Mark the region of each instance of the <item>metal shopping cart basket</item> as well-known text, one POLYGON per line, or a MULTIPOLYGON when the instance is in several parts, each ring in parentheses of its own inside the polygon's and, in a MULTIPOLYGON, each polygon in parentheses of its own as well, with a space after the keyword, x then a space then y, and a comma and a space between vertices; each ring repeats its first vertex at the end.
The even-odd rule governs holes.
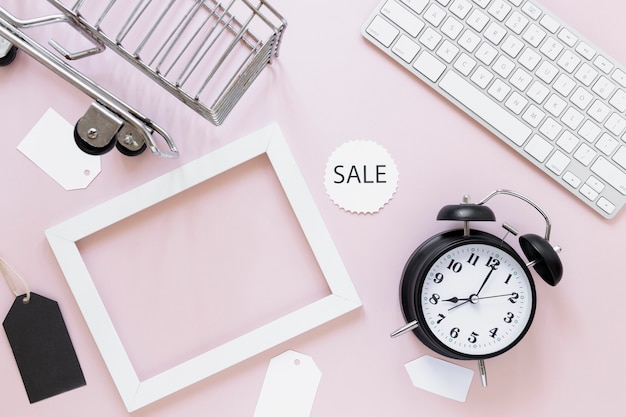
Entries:
POLYGON ((223 3, 216 0, 79 0, 71 7, 58 0, 47 0, 60 12, 31 19, 19 19, 0 6, 0 66, 10 64, 19 48, 95 100, 75 125, 74 136, 77 145, 84 151, 91 154, 102 154, 115 147, 125 155, 134 156, 148 148, 157 156, 178 157, 178 149, 169 134, 157 124, 86 76, 68 63, 103 52, 107 48, 114 51, 174 96, 215 125, 220 125, 260 72, 277 56, 286 21, 266 1, 228 0, 223 3), (27 35, 24 29, 66 22, 94 44, 79 52, 71 52, 52 39, 44 46, 27 35))

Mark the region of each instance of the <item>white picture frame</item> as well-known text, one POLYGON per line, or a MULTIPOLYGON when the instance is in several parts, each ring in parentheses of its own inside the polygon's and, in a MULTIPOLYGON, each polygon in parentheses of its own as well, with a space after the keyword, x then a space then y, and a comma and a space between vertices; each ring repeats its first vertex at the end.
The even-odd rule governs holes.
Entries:
POLYGON ((128 411, 134 411, 262 352, 358 308, 362 303, 278 125, 273 124, 108 201, 47 230, 45 234, 115 384, 128 411), (251 159, 266 154, 277 176, 330 290, 330 294, 314 302, 145 380, 139 379, 77 247, 78 241, 251 159))

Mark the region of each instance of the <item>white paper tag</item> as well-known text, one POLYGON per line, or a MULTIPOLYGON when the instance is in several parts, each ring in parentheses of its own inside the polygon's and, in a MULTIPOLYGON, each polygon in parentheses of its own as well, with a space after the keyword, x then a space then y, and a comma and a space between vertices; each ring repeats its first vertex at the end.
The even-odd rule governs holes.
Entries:
POLYGON ((62 186, 65 190, 85 189, 101 171, 100 157, 86 154, 79 149, 73 139, 73 126, 52 109, 48 109, 42 117, 16 148, 62 186))
POLYGON ((331 155, 327 163, 325 175, 325 186, 328 194, 335 204, 347 211, 358 213, 376 213, 391 199, 396 190, 399 176, 395 162, 385 148, 371 141, 358 140, 345 143, 336 149, 331 155))
POLYGON ((322 374, 311 357, 289 350, 271 360, 266 375, 255 411, 254 417, 306 417, 310 416, 315 396, 322 374))
POLYGON ((426 355, 404 365, 414 386, 421 389, 461 402, 465 401, 475 371, 439 359, 426 355))

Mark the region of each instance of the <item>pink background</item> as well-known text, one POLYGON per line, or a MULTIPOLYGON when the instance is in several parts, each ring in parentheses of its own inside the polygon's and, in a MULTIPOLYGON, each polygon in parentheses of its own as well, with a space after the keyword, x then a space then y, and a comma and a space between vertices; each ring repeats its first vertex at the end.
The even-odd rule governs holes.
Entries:
MULTIPOLYGON (((312 356, 323 374, 311 415, 315 417, 447 415, 479 416, 580 415, 619 416, 625 413, 626 368, 622 294, 626 294, 621 233, 626 230, 625 213, 607 222, 363 39, 359 29, 379 0, 356 2, 324 0, 308 3, 274 0, 273 4, 289 21, 279 59, 261 75, 224 123, 217 128, 168 95, 117 56, 109 53, 79 63, 79 68, 170 131, 182 152, 179 160, 163 160, 146 153, 134 159, 113 152, 102 157, 103 171, 86 190, 66 192, 15 148, 50 106, 74 124, 92 100, 22 52, 10 67, 0 69, 2 137, 0 155, 2 194, 0 254, 27 280, 33 291, 58 300, 87 380, 86 386, 30 406, 6 338, 0 338, 0 407, 4 416, 124 416, 127 412, 45 238, 44 230, 270 123, 278 121, 364 304, 362 308, 133 413, 137 416, 252 416, 270 358, 290 349, 312 356), (532 197, 553 217, 552 242, 563 247, 564 279, 555 289, 537 280, 538 306, 535 321, 525 340, 507 354, 486 361, 490 385, 485 390, 476 375, 464 404, 413 388, 402 364, 426 354, 435 355, 410 334, 393 340, 387 335, 404 323, 398 303, 398 285, 404 262, 421 241, 454 225, 435 222, 437 210, 469 193, 475 201, 497 188, 510 188, 532 197), (399 187, 391 202, 375 215, 350 214, 335 206, 325 193, 323 178, 327 158, 338 145, 353 139, 373 140, 388 149, 400 171, 399 187)), ((80 248, 140 378, 148 377, 329 293, 267 160, 260 157, 181 196, 131 218, 80 243, 80 248)), ((613 0, 543 0, 549 8, 620 62, 625 62, 626 3, 613 0)), ((479 226, 500 235, 499 222, 508 221, 523 233, 543 233, 543 220, 534 210, 516 200, 504 197, 492 201, 499 223, 479 226)), ((2 5, 20 17, 33 17, 51 11, 44 0, 26 2, 3 0, 2 5)), ((66 26, 51 29, 60 43, 71 44, 79 36, 66 26)), ((0 303, 7 312, 14 298, 8 289, 0 291, 0 303)), ((451 361, 475 370, 475 362, 451 361)), ((46 40, 48 29, 33 32, 46 40)))

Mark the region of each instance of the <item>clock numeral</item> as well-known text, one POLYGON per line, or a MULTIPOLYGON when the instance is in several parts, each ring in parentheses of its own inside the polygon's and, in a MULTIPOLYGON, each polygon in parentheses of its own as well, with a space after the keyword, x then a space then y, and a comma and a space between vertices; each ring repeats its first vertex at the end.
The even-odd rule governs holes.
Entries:
POLYGON ((513 292, 511 297, 507 299, 512 303, 516 303, 519 298, 519 294, 515 292, 513 292))
POLYGON ((438 284, 442 282, 444 278, 444 275, 441 273, 437 273, 436 272, 435 277, 433 280, 434 283, 438 284))
POLYGON ((439 318, 436 323, 439 324, 447 317, 442 314, 439 314, 438 316, 439 318))
POLYGON ((460 262, 456 261, 453 259, 451 259, 451 261, 447 268, 451 270, 456 273, 460 272, 462 269, 462 265, 460 262))
POLYGON ((494 328, 490 330, 489 333, 492 338, 495 338, 497 334, 498 330, 498 328, 494 328))
POLYGON ((480 257, 474 253, 471 253, 469 258, 467 261, 467 263, 472 264, 470 265, 475 266, 480 257))
POLYGON ((512 274, 509 274, 506 280, 505 279, 505 284, 507 284, 508 285, 510 280, 512 276, 512 274))
POLYGON ((500 260, 496 258, 494 258, 490 256, 488 262, 487 260, 486 266, 491 268, 494 270, 496 270, 500 264, 500 260))
POLYGON ((439 301, 441 296, 435 293, 429 298, 429 302, 434 305, 436 305, 439 301))
POLYGON ((455 338, 457 338, 459 335, 460 329, 456 327, 454 328, 452 328, 450 332, 450 337, 455 338))
POLYGON ((506 316, 503 320, 507 323, 511 323, 514 317, 514 314, 512 312, 508 312, 506 316))
POLYGON ((473 331, 468 339, 468 341, 471 343, 476 343, 478 334, 474 332, 473 331))

